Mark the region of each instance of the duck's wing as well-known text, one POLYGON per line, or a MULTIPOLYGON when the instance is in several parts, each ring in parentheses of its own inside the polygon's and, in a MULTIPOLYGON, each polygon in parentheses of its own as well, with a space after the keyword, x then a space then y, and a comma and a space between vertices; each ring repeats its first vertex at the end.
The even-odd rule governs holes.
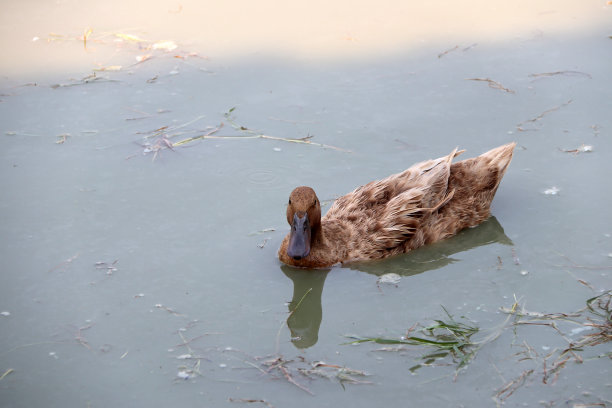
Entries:
POLYGON ((336 200, 324 218, 329 219, 343 219, 355 225, 356 239, 367 239, 372 243, 376 251, 388 251, 409 240, 419 227, 425 215, 439 209, 452 198, 452 191, 448 191, 448 181, 450 172, 451 160, 462 151, 455 150, 448 155, 441 158, 418 163, 404 171, 381 180, 372 182, 336 200))
POLYGON ((402 246, 413 237, 416 232, 420 229, 427 216, 441 208, 452 199, 454 191, 449 189, 449 178, 452 158, 461 153, 456 149, 447 156, 434 160, 417 164, 404 172, 406 180, 397 180, 404 183, 407 188, 402 192, 389 200, 382 210, 378 218, 376 231, 372 237, 387 250, 402 246))

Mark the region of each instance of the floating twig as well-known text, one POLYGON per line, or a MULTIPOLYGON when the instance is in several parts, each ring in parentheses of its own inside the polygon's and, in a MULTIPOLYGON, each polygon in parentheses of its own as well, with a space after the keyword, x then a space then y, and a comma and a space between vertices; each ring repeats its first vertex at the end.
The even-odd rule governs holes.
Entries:
POLYGON ((593 150, 593 146, 589 145, 582 144, 582 145, 574 149, 561 149, 559 148, 560 151, 567 153, 571 153, 575 155, 577 155, 581 153, 585 153, 592 152, 593 150))
POLYGON ((443 57, 449 53, 459 49, 459 45, 457 45, 453 47, 444 51, 439 54, 438 55, 438 59, 442 58, 443 57))
POLYGON ((2 375, 1 377, 0 375, 0 381, 4 379, 5 377, 14 372, 14 369, 10 368, 6 370, 2 375))
POLYGON ((486 82, 490 88, 497 89, 501 90, 505 92, 514 94, 516 92, 512 90, 505 87, 500 83, 489 78, 468 78, 465 80, 486 82))
POLYGON ((53 84, 49 86, 53 89, 62 88, 88 84, 96 82, 121 82, 117 80, 104 77, 97 76, 96 72, 94 72, 87 76, 69 83, 63 83, 53 84))
POLYGON ((560 75, 567 76, 583 76, 589 78, 587 79, 592 79, 591 75, 587 73, 579 71, 567 70, 563 70, 565 71, 546 72, 542 73, 530 74, 529 77, 534 78, 551 77, 560 75))
POLYGON ((311 395, 315 394, 306 387, 300 384, 296 381, 293 378, 290 374, 288 370, 285 366, 281 364, 278 367, 284 375, 287 380, 287 381, 301 389, 311 395))
MULTIPOLYGON (((585 347, 591 347, 612 341, 612 289, 586 300, 586 307, 579 311, 572 313, 548 313, 528 312, 518 305, 518 300, 509 308, 501 308, 502 312, 511 314, 515 316, 514 325, 535 325, 548 326, 554 329, 569 345, 561 351, 555 349, 542 359, 543 371, 542 383, 551 384, 555 382, 561 370, 571 360, 582 364, 583 358, 577 353, 583 351, 585 347), (573 334, 589 329, 587 334, 583 335, 576 341, 570 340, 554 323, 558 320, 568 321, 580 325, 580 328, 572 330, 573 334), (547 360, 554 357, 555 361, 548 367, 547 360)), ((521 354, 525 354, 525 358, 518 361, 540 357, 538 353, 532 348, 528 346, 521 354)))
POLYGON ((179 317, 183 317, 186 315, 181 314, 170 308, 161 304, 155 304, 155 308, 161 309, 166 311, 169 313, 179 317))
POLYGON ((49 272, 51 272, 72 263, 77 257, 78 259, 79 254, 78 253, 73 256, 69 258, 57 265, 50 269, 49 272))
MULTIPOLYGON (((182 343, 178 346, 182 346, 186 347, 189 353, 188 358, 190 359, 192 358, 196 360, 192 367, 180 366, 177 375, 178 378, 187 380, 194 374, 201 376, 200 368, 201 362, 202 357, 194 356, 194 350, 190 346, 191 341, 195 340, 197 338, 194 338, 188 341, 183 335, 181 330, 179 330, 178 334, 182 341, 182 343)), ((186 358, 180 358, 183 359, 188 359, 186 358)))
POLYGON ((228 401, 236 403, 259 403, 263 404, 269 408, 274 408, 273 405, 266 401, 262 399, 244 399, 240 398, 240 399, 231 398, 232 397, 228 398, 228 401))
POLYGON ((525 129, 522 127, 526 124, 531 123, 535 123, 540 120, 545 116, 562 108, 568 105, 572 102, 572 98, 566 102, 545 111, 533 118, 526 120, 522 122, 517 125, 517 129, 520 131, 538 130, 534 128, 532 129, 525 129))
MULTIPOLYGON (((205 117, 204 115, 198 117, 190 121, 178 126, 166 126, 147 132, 143 132, 145 140, 150 138, 157 137, 155 143, 147 142, 141 146, 144 148, 143 154, 154 153, 153 160, 166 148, 171 149, 175 147, 184 146, 196 141, 210 139, 264 139, 294 143, 311 145, 346 152, 351 152, 335 146, 314 142, 311 140, 314 136, 310 135, 300 138, 286 138, 267 135, 262 133, 256 132, 246 127, 236 124, 231 114, 235 110, 235 106, 223 115, 232 128, 238 132, 243 133, 242 135, 216 135, 225 125, 222 123, 216 127, 207 129, 204 133, 189 137, 183 139, 175 142, 171 142, 171 138, 187 133, 193 133, 193 130, 188 130, 184 132, 177 132, 178 130, 186 127, 205 117)), ((135 156, 128 156, 127 159, 135 156)))
POLYGON ((222 122, 218 127, 211 129, 205 133, 204 134, 188 138, 174 143, 174 146, 179 146, 183 145, 199 140, 209 139, 214 138, 212 135, 220 130, 223 126, 222 122))
POLYGON ((75 334, 75 338, 76 342, 91 351, 92 349, 87 340, 83 337, 82 332, 82 331, 90 329, 94 324, 92 323, 85 326, 77 328, 77 330, 75 334))
POLYGON ((598 270, 607 270, 612 269, 612 266, 590 266, 580 265, 575 262, 567 256, 561 253, 557 252, 557 254, 569 262, 569 265, 553 265, 557 267, 573 268, 577 269, 598 270))
POLYGON ((534 371, 533 368, 529 370, 526 370, 518 377, 512 380, 502 387, 498 391, 495 395, 496 402, 502 402, 512 395, 516 390, 524 384, 526 380, 534 371))
POLYGON ((350 153, 350 151, 345 149, 330 145, 313 142, 310 139, 314 136, 310 135, 302 138, 287 138, 272 136, 257 132, 246 127, 237 124, 232 114, 235 111, 236 107, 231 107, 224 115, 229 124, 237 131, 247 134, 243 136, 217 136, 214 138, 237 138, 254 139, 258 138, 271 140, 282 141, 291 143, 306 144, 340 151, 350 153))

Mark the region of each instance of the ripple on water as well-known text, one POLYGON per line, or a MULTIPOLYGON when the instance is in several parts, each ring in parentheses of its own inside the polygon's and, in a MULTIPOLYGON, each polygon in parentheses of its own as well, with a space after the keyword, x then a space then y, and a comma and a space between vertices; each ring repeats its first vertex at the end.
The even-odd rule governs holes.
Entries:
POLYGON ((244 183, 243 187, 249 189, 260 191, 278 191, 286 189, 293 184, 287 175, 291 174, 288 167, 278 166, 272 168, 259 167, 255 168, 251 167, 239 169, 237 173, 237 178, 241 184, 244 183))

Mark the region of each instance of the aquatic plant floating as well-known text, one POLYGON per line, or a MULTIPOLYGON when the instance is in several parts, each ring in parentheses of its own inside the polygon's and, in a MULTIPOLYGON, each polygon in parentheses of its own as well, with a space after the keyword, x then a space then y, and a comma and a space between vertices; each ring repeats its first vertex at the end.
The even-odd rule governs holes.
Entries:
POLYGON ((244 140, 253 139, 262 139, 313 146, 350 153, 350 151, 342 148, 326 144, 314 142, 311 140, 314 136, 310 135, 300 138, 287 138, 269 135, 251 129, 236 122, 233 113, 237 107, 231 107, 224 115, 225 119, 234 130, 240 134, 234 135, 219 135, 215 134, 225 125, 222 123, 216 128, 209 129, 204 133, 175 142, 172 146, 181 146, 196 141, 208 139, 240 139, 244 140))
MULTIPOLYGON (((480 341, 474 341, 470 338, 481 330, 476 326, 470 323, 459 322, 442 306, 446 316, 446 320, 438 319, 431 324, 420 328, 413 335, 414 325, 405 335, 398 339, 373 337, 346 336, 354 340, 344 344, 356 344, 370 342, 383 345, 418 346, 425 346, 431 350, 420 358, 425 362, 410 368, 413 372, 423 365, 428 365, 439 359, 451 356, 456 364, 458 370, 466 366, 475 355, 480 347, 496 339, 499 334, 499 329, 480 341)), ((390 349, 384 349, 383 351, 390 351, 390 349)))

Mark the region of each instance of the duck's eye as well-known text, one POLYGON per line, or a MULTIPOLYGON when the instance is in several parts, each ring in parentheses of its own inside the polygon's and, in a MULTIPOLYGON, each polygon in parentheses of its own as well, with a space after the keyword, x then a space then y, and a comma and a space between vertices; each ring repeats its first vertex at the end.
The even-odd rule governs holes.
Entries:
POLYGON ((315 199, 313 206, 316 206, 317 204, 317 200, 315 199))
POLYGON ((289 199, 288 204, 291 205, 291 199, 289 199))

